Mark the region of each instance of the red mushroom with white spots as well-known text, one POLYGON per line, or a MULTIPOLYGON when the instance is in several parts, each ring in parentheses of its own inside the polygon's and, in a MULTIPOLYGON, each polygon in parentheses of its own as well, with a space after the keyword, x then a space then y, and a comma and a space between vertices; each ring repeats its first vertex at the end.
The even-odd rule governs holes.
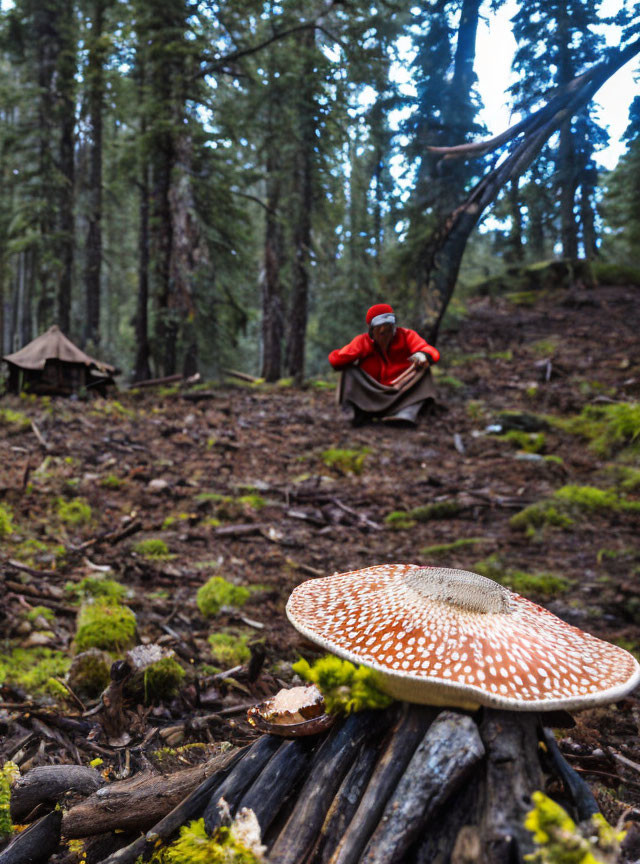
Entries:
POLYGON ((468 571, 404 564, 386 564, 304 582, 293 591, 287 605, 287 614, 294 627, 312 642, 345 659, 380 672, 380 686, 393 697, 412 702, 474 709, 481 705, 517 711, 580 709, 619 700, 640 683, 640 666, 630 653, 571 626, 545 609, 489 579, 468 571))

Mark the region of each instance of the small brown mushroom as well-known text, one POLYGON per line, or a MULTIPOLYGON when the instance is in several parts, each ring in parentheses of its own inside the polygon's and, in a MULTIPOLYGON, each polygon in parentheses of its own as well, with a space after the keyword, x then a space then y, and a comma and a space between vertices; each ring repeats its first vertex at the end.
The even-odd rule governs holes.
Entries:
POLYGON ((331 727, 336 717, 326 713, 324 699, 319 689, 314 684, 280 690, 275 696, 249 709, 247 716, 248 722, 260 731, 291 738, 317 734, 331 727))
POLYGON ((484 705, 519 711, 577 709, 619 700, 640 683, 640 667, 631 653, 571 626, 543 608, 491 580, 471 572, 406 564, 387 564, 307 581, 295 588, 287 605, 287 614, 294 627, 314 643, 339 656, 379 671, 381 688, 394 697, 406 701, 471 709, 484 705))

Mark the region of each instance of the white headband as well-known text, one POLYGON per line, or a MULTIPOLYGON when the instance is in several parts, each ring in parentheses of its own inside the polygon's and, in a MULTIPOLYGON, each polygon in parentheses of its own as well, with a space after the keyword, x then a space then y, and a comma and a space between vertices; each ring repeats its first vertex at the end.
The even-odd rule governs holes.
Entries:
POLYGON ((384 313, 374 317, 370 322, 369 327, 375 327, 387 323, 396 324, 396 318, 395 314, 391 313, 384 313))

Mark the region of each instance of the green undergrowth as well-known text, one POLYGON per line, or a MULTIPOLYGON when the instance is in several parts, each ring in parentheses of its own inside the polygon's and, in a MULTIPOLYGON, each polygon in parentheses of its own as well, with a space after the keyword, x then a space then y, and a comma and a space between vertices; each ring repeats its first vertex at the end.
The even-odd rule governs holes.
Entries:
POLYGON ((571 589, 573 582, 565 577, 548 572, 531 573, 506 567, 498 555, 492 555, 487 558, 476 563, 472 569, 476 572, 501 584, 524 596, 531 594, 547 598, 554 597, 567 592, 571 589))
POLYGON ((496 436, 501 439, 505 440, 516 446, 518 449, 528 453, 540 453, 545 449, 546 443, 546 438, 545 434, 541 432, 535 433, 512 429, 502 435, 496 436))
POLYGON ((614 262, 606 261, 595 259, 591 264, 593 271, 598 283, 608 285, 631 285, 640 286, 640 269, 614 262))
POLYGON ((235 585, 221 576, 213 576, 198 590, 196 601, 201 614, 205 617, 213 617, 219 613, 220 609, 224 606, 238 607, 244 605, 251 595, 248 587, 235 585))
POLYGON ((617 453, 622 457, 630 461, 640 461, 640 402, 621 402, 612 404, 586 405, 579 415, 569 418, 555 418, 552 422, 563 430, 581 437, 587 440, 591 449, 600 456, 611 456, 617 453))
POLYGON ((14 830, 10 814, 11 787, 15 780, 21 775, 18 766, 13 762, 7 760, 0 769, 0 844, 9 839, 12 835, 14 830))
POLYGON ((27 621, 34 623, 40 618, 50 623, 55 621, 55 614, 53 610, 44 606, 35 606, 26 612, 25 616, 27 621))
POLYGON ((126 480, 117 476, 118 475, 110 474, 101 479, 100 484, 103 488, 105 488, 114 490, 119 489, 125 485, 126 485, 126 480))
POLYGON ((249 634, 236 634, 229 632, 222 631, 211 634, 208 638, 212 656, 214 662, 224 669, 243 664, 249 660, 251 656, 251 652, 248 643, 250 636, 249 634))
POLYGON ((0 426, 8 427, 10 432, 17 432, 25 430, 31 426, 31 419, 24 413, 7 408, 0 409, 0 426))
POLYGON ((11 509, 8 505, 0 504, 0 538, 6 537, 12 534, 14 530, 13 518, 13 514, 11 509))
MULTIPOLYGON (((204 819, 199 819, 181 827, 177 840, 156 852, 150 860, 150 864, 261 864, 264 860, 261 854, 253 851, 240 840, 241 836, 233 824, 229 827, 219 827, 210 837, 204 826, 204 819)), ((135 864, 143 861, 140 857, 135 864)))
POLYGON ((15 648, 7 653, 0 654, 0 684, 7 683, 25 691, 30 695, 36 696, 41 695, 58 696, 61 685, 55 679, 65 676, 72 661, 63 652, 42 647, 32 648, 15 648))
POLYGON ((207 508, 214 518, 220 522, 242 518, 262 509, 267 505, 263 497, 256 493, 248 493, 235 497, 218 493, 206 492, 198 495, 196 499, 197 503, 207 505, 207 508))
POLYGON ((640 512, 640 501, 631 500, 619 494, 613 489, 601 489, 597 487, 573 485, 569 484, 559 489, 549 498, 528 506, 511 518, 510 525, 517 530, 525 530, 530 537, 547 526, 570 529, 576 519, 583 518, 591 513, 622 512, 640 512))
POLYGON ((326 467, 337 471, 343 475, 354 474, 359 476, 363 473, 365 461, 367 456, 371 451, 367 446, 359 449, 347 449, 331 448, 326 450, 321 453, 321 460, 326 467))
POLYGON ((90 599, 102 600, 118 604, 124 599, 127 593, 127 589, 125 586, 113 579, 105 577, 84 577, 79 583, 67 582, 64 589, 67 596, 76 602, 80 602, 90 599))
POLYGON ((135 645, 136 619, 134 612, 126 606, 103 601, 84 605, 79 611, 74 645, 76 652, 86 651, 92 647, 114 652, 123 652, 135 645))
POLYGON ((640 490, 640 469, 624 465, 614 464, 606 467, 605 471, 610 478, 616 488, 624 492, 632 492, 640 490))
POLYGON ((406 530, 411 528, 418 522, 422 523, 434 520, 452 518, 459 514, 463 508, 457 500, 447 500, 419 506, 408 511, 393 511, 386 516, 384 522, 393 530, 406 530))
POLYGON ((618 832, 609 825, 601 813, 596 813, 587 821, 576 824, 562 807, 542 792, 537 791, 532 794, 533 808, 528 812, 523 826, 532 833, 536 851, 526 856, 527 861, 537 864, 613 864, 620 860, 620 844, 624 838, 626 832, 618 832))
POLYGON ((91 507, 86 500, 79 498, 68 500, 59 497, 57 504, 57 515, 60 521, 68 525, 76 527, 90 523, 92 518, 92 511, 91 507))
POLYGON ((134 545, 133 550, 136 554, 148 560, 155 561, 171 560, 175 556, 170 553, 167 543, 162 538, 148 538, 138 542, 134 545))
POLYGON ((332 655, 327 655, 310 665, 306 659, 301 659, 292 666, 294 672, 306 681, 316 684, 323 694, 327 711, 331 713, 347 714, 367 709, 379 709, 387 707, 393 700, 381 691, 378 682, 379 678, 375 671, 366 667, 355 665, 332 655))
POLYGON ((154 704, 160 701, 174 697, 178 692, 185 676, 185 669, 172 657, 165 657, 148 666, 144 672, 144 700, 147 705, 154 704))
POLYGON ((452 542, 444 544, 437 544, 422 548, 420 552, 421 557, 427 558, 432 557, 440 557, 462 549, 483 544, 492 542, 490 538, 478 537, 460 538, 452 542))

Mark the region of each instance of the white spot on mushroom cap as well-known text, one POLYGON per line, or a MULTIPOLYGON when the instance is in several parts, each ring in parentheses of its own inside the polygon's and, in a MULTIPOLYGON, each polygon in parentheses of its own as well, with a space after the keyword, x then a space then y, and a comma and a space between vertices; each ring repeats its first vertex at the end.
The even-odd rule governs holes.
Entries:
MULTIPOLYGON (((288 617, 300 632, 329 651, 392 676, 397 685, 399 678, 410 699, 413 692, 419 697, 421 684, 432 689, 435 680, 479 703, 525 710, 564 707, 576 708, 620 698, 640 681, 640 668, 631 654, 567 624, 544 608, 498 585, 499 590, 509 595, 501 604, 507 611, 477 611, 479 592, 475 590, 472 609, 434 596, 430 589, 420 590, 421 581, 427 583, 434 577, 439 587, 463 573, 463 585, 476 575, 442 568, 424 568, 410 564, 386 564, 308 581, 294 589, 287 606, 288 617), (364 632, 371 635, 366 641, 358 637, 364 632)), ((490 580, 477 576, 481 587, 490 580)))

